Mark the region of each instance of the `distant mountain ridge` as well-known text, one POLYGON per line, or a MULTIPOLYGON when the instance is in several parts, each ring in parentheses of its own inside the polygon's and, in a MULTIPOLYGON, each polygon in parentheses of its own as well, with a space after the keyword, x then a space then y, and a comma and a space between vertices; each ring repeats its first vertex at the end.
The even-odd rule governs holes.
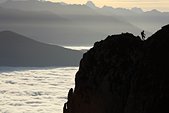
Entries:
POLYGON ((32 67, 53 66, 78 66, 80 60, 82 56, 82 54, 81 52, 68 49, 55 45, 51 45, 42 43, 31 39, 19 34, 9 31, 4 31, 0 32, 0 66, 15 66, 32 67))
POLYGON ((81 4, 68 4, 61 2, 53 3, 55 2, 33 0, 23 1, 13 1, 9 0, 0 4, 0 9, 1 7, 0 14, 4 16, 0 16, 0 31, 5 30, 9 30, 24 34, 29 37, 33 37, 36 40, 46 43, 52 43, 61 45, 72 46, 88 46, 92 45, 96 41, 101 40, 109 34, 112 34, 124 32, 131 32, 136 35, 140 35, 141 30, 146 30, 146 35, 149 36, 158 29, 165 24, 169 23, 169 12, 161 12, 156 10, 148 11, 143 11, 142 9, 138 8, 127 9, 123 8, 114 8, 109 6, 105 6, 101 8, 97 7, 92 1, 89 1, 85 4, 79 5, 81 4))
POLYGON ((0 12, 1 16, 0 21, 0 31, 5 30, 9 30, 24 34, 29 37, 33 37, 36 40, 46 43, 55 43, 53 44, 72 46, 72 45, 79 46, 77 45, 85 46, 89 46, 97 40, 101 40, 102 38, 107 36, 107 34, 114 33, 120 33, 124 31, 129 32, 133 32, 137 34, 142 30, 134 26, 126 21, 122 19, 117 18, 113 16, 104 15, 99 13, 85 5, 63 5, 59 3, 46 2, 36 1, 10 1, 0 4, 1 9, 0 12))
POLYGON ((93 9, 97 9, 99 7, 95 7, 97 6, 91 1, 87 1, 86 6, 87 6, 93 9))
MULTIPOLYGON (((62 5, 75 5, 79 6, 81 4, 70 4, 63 2, 54 2, 42 0, 2 0, 2 3, 6 3, 4 4, 8 3, 9 6, 6 7, 11 8, 17 8, 14 6, 17 6, 17 4, 20 5, 31 4, 35 3, 35 4, 40 3, 42 4, 38 6, 42 8, 41 6, 50 5, 50 6, 59 5, 59 4, 62 5)), ((106 7, 110 7, 114 9, 118 9, 116 10, 120 9, 125 10, 132 11, 136 12, 135 11, 140 13, 141 12, 146 12, 148 11, 144 11, 140 8, 134 7, 130 9, 124 8, 114 8, 111 6, 105 6, 107 5, 103 6, 102 8, 106 7)), ((100 8, 96 6, 93 1, 88 0, 86 3, 87 4, 83 4, 81 5, 85 5, 91 8, 100 8)), ((152 11, 154 10, 153 8, 152 11)))

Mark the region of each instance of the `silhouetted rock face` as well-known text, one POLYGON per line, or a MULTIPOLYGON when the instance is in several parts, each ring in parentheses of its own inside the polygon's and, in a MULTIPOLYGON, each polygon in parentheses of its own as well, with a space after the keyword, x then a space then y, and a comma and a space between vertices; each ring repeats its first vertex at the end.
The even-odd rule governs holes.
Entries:
POLYGON ((169 104, 169 25, 164 27, 152 36, 146 41, 141 41, 139 37, 136 37, 131 34, 127 33, 119 35, 110 36, 103 41, 96 42, 93 48, 86 53, 81 61, 79 70, 76 75, 75 86, 74 93, 71 88, 69 92, 69 97, 67 102, 64 107, 64 113, 160 113, 169 112, 168 108, 169 104))

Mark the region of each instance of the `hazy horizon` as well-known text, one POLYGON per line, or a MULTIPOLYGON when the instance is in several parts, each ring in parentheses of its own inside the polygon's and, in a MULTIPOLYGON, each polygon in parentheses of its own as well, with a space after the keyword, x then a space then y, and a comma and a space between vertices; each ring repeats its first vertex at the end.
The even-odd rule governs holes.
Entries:
MULTIPOLYGON (((68 4, 75 4, 79 5, 77 4, 83 5, 87 3, 88 1, 92 1, 96 6, 96 7, 101 8, 105 6, 109 6, 115 8, 120 8, 131 9, 137 7, 135 8, 140 8, 144 11, 150 11, 155 9, 160 11, 163 12, 169 12, 169 1, 165 0, 141 0, 143 1, 135 0, 103 0, 105 1, 97 0, 70 0, 72 1, 68 0, 36 0, 39 1, 48 1, 57 3, 58 2, 62 2, 68 4)), ((33 0, 10 0, 13 1, 35 1, 33 0)), ((1 0, 0 3, 1 3, 9 0, 1 0)))
MULTIPOLYGON (((0 31, 7 30, 22 34, 28 37, 44 43, 59 45, 70 46, 93 46, 94 42, 102 40, 109 35, 118 34, 129 32, 139 37, 141 31, 145 30, 147 37, 151 36, 151 34, 155 32, 163 26, 169 23, 169 12, 165 13, 156 10, 148 11, 144 12, 142 9, 138 8, 129 9, 117 8, 106 7, 100 8, 97 7, 98 5, 95 1, 91 2, 84 1, 78 2, 86 5, 73 5, 65 4, 66 0, 60 3, 49 2, 45 2, 45 0, 26 0, 27 1, 33 1, 31 2, 23 2, 24 0, 10 0, 7 2, 2 2, 0 5, 1 10, 0 11, 0 31), (21 2, 12 2, 14 1, 23 1, 21 2)), ((111 6, 111 4, 106 4, 107 6, 111 6)), ((104 2, 100 2, 101 4, 106 3, 104 2)), ((59 0, 54 2, 60 2, 59 0)), ((68 3, 74 3, 72 1, 68 3)))
POLYGON ((72 1, 68 0, 47 0, 45 1, 60 2, 64 2, 70 4, 84 4, 88 1, 91 1, 99 7, 107 6, 111 6, 115 8, 125 8, 130 9, 134 7, 142 8, 145 11, 147 11, 155 9, 162 11, 168 12, 169 10, 169 1, 167 0, 141 0, 143 1, 137 0, 103 0, 105 1, 97 0, 70 0, 72 1))

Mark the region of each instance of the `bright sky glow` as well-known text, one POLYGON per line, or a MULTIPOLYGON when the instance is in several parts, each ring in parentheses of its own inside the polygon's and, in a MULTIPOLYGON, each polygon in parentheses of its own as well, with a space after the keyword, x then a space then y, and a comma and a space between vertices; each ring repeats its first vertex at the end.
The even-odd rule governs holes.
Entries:
MULTIPOLYGON (((118 7, 126 8, 139 7, 143 9, 144 10, 148 10, 157 9, 163 11, 169 11, 169 0, 92 0, 96 5, 97 6, 101 7, 105 5, 115 7, 115 8, 118 7)), ((88 1, 86 0, 49 0, 47 1, 59 2, 63 2, 73 4, 84 4, 88 1)))

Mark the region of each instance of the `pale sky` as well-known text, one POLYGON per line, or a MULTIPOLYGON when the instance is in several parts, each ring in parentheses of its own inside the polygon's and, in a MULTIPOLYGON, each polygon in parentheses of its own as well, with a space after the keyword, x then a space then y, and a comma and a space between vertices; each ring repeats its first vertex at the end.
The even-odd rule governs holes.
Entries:
MULTIPOLYGON (((126 8, 139 7, 143 9, 144 10, 148 10, 157 9, 161 11, 169 11, 169 0, 92 0, 96 5, 97 6, 101 7, 105 5, 115 7, 115 8, 119 7, 126 8)), ((88 1, 86 0, 49 0, 47 1, 59 2, 63 2, 73 4, 84 4, 88 1)))

